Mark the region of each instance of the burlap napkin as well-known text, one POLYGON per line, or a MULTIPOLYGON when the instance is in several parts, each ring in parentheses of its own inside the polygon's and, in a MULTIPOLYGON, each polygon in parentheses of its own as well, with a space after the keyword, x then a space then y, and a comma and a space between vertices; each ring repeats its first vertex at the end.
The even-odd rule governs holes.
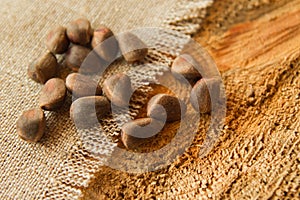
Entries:
POLYGON ((205 10, 213 1, 207 0, 189 1, 185 0, 149 1, 118 0, 106 1, 94 1, 90 0, 76 1, 65 0, 65 1, 28 0, 6 1, 1 1, 0 14, 1 18, 0 25, 1 29, 0 38, 1 45, 0 54, 0 81, 1 85, 0 96, 1 105, 0 110, 0 138, 1 148, 0 167, 1 171, 0 178, 0 199, 75 199, 80 197, 84 188, 88 186, 90 181, 102 165, 102 160, 90 158, 89 152, 82 148, 82 143, 74 125, 69 118, 67 106, 58 112, 47 113, 47 131, 41 142, 37 144, 30 144, 19 139, 16 133, 15 126, 16 120, 23 110, 36 107, 41 86, 28 78, 26 72, 28 64, 42 52, 46 50, 44 44, 44 39, 47 32, 56 25, 65 25, 70 21, 80 17, 85 17, 89 19, 94 27, 101 23, 110 27, 116 33, 139 27, 158 27, 167 28, 179 31, 187 35, 194 33, 198 30, 202 19, 205 15, 205 10))

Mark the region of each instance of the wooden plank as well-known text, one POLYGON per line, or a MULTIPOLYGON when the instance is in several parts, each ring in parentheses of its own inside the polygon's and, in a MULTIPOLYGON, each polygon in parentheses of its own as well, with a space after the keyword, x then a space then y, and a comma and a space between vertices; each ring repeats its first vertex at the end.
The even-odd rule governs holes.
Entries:
POLYGON ((275 63, 281 62, 283 58, 287 60, 292 60, 298 57, 300 48, 300 1, 293 1, 281 8, 267 14, 258 20, 252 22, 248 22, 237 25, 230 29, 220 37, 215 37, 210 40, 214 41, 210 43, 209 51, 215 59, 217 64, 222 72, 231 68, 240 67, 249 67, 267 65, 271 65, 275 63))
MULTIPOLYGON (((219 142, 211 153, 206 158, 198 158, 199 148, 204 135, 199 133, 190 149, 167 169, 163 169, 158 172, 151 172, 137 176, 133 175, 129 176, 125 173, 106 168, 97 175, 96 180, 106 180, 94 185, 86 191, 90 196, 102 193, 112 194, 118 190, 114 187, 121 182, 123 194, 132 195, 133 192, 138 191, 140 196, 146 199, 153 197, 164 199, 205 199, 209 197, 213 199, 266 199, 299 198, 299 182, 300 178, 299 165, 300 142, 299 135, 300 125, 299 121, 300 115, 300 24, 300 0, 294 0, 282 5, 282 1, 273 9, 266 8, 266 12, 260 11, 259 17, 236 25, 220 35, 221 27, 216 31, 211 31, 203 37, 196 36, 196 40, 205 46, 215 60, 223 76, 227 97, 227 112, 226 123, 220 137, 219 142), (140 184, 140 191, 136 189, 136 183, 140 184)), ((215 12, 210 22, 212 24, 221 13, 215 12)), ((223 0, 217 1, 214 6, 222 4, 223 0)), ((232 1, 227 0, 225 5, 231 5, 232 1)), ((249 1, 242 1, 246 4, 249 1)), ((221 9, 226 10, 227 6, 221 9)))

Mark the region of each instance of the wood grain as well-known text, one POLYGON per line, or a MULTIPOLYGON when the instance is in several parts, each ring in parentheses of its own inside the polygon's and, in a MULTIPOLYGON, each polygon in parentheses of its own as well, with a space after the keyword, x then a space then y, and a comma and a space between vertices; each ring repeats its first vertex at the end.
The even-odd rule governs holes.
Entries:
POLYGON ((239 24, 233 27, 220 37, 214 39, 209 49, 212 55, 215 59, 219 68, 223 71, 237 67, 250 67, 266 65, 272 65, 279 62, 284 58, 287 60, 292 60, 298 57, 300 41, 300 5, 299 1, 293 1, 283 7, 268 14, 255 21, 239 24))
POLYGON ((111 198, 120 199, 126 198, 157 199, 300 199, 300 191, 300 97, 300 0, 286 1, 277 1, 248 12, 244 10, 237 12, 233 9, 242 4, 247 6, 249 2, 241 0, 234 2, 225 0, 215 1, 207 20, 203 24, 207 26, 194 38, 207 49, 215 60, 221 72, 226 87, 227 103, 227 111, 226 122, 218 143, 210 154, 204 158, 198 158, 199 147, 203 138, 203 134, 198 134, 192 145, 186 152, 167 168, 154 172, 136 175, 105 168, 98 174, 93 185, 85 191, 85 197, 92 199, 99 194, 101 199, 111 198), (218 19, 225 13, 229 13, 231 11, 241 16, 235 20, 233 15, 225 19, 218 19), (236 21, 229 26, 228 30, 220 25, 229 21, 236 21), (250 13, 257 13, 254 18, 245 16, 250 13), (216 29, 211 29, 213 24, 216 29))

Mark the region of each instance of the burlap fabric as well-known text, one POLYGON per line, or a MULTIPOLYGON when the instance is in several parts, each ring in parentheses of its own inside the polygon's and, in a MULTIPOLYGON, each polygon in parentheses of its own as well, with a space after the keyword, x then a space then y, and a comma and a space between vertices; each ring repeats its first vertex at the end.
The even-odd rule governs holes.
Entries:
POLYGON ((1 152, 0 199, 75 199, 82 196, 82 190, 86 187, 102 165, 102 160, 91 158, 89 153, 83 148, 79 135, 68 114, 68 106, 57 112, 47 112, 47 131, 41 142, 37 144, 30 144, 19 139, 15 129, 15 122, 22 111, 30 108, 37 107, 38 98, 41 85, 35 83, 26 76, 27 65, 45 49, 44 42, 45 34, 53 27, 58 24, 65 25, 70 21, 79 17, 86 17, 91 20, 93 26, 104 24, 112 28, 115 33, 134 28, 148 26, 168 28, 179 31, 187 35, 194 33, 199 27, 201 20, 205 15, 205 8, 211 4, 211 0, 195 1, 174 0, 162 1, 87 1, 30 1, 21 0, 17 1, 3 1, 0 8, 1 21, 0 25, 1 29, 0 78, 1 87, 0 94, 1 103, 0 114, 1 124, 0 129, 1 152))

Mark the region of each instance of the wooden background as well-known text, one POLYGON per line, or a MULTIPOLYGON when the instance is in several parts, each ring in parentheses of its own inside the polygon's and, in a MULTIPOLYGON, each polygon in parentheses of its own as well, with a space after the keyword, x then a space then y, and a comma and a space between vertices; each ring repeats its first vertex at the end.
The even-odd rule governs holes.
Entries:
POLYGON ((160 199, 296 199, 300 199, 300 74, 300 0, 265 1, 256 4, 251 1, 240 0, 236 1, 222 0, 217 0, 209 10, 208 16, 203 23, 201 31, 194 36, 195 40, 204 46, 211 54, 215 60, 221 72, 226 87, 227 101, 227 112, 226 123, 219 142, 211 153, 203 159, 197 158, 196 142, 188 151, 173 164, 166 169, 138 175, 124 173, 108 168, 103 168, 91 186, 85 192, 85 199, 101 199, 112 198, 116 199, 129 198, 149 199, 154 197, 160 199))

